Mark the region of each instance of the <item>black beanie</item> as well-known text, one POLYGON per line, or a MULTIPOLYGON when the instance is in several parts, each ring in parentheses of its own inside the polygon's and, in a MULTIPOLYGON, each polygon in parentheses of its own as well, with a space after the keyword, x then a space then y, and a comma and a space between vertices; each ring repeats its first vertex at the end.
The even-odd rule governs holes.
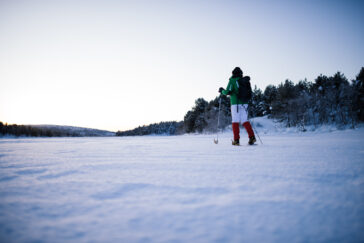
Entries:
POLYGON ((232 72, 233 77, 242 77, 243 73, 241 69, 239 67, 235 67, 233 71, 232 72))

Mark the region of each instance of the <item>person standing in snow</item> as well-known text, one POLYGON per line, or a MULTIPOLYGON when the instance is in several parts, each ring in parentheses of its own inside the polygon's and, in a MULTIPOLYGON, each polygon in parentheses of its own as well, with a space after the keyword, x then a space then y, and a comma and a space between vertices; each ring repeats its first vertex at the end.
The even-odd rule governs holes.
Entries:
POLYGON ((232 127, 234 138, 231 145, 240 145, 240 124, 242 124, 248 133, 249 141, 248 140, 249 145, 253 145, 256 141, 256 139, 251 125, 248 119, 248 103, 251 98, 252 93, 250 83, 250 77, 248 76, 243 77, 243 71, 237 66, 232 72, 232 76, 229 80, 226 90, 220 86, 219 91, 222 95, 230 95, 231 108, 232 122, 232 127))

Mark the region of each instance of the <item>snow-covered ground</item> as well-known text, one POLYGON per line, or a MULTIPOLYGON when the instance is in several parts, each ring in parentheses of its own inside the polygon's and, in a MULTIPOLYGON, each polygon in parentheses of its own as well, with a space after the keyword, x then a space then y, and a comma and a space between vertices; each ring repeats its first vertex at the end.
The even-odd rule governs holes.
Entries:
MULTIPOLYGON (((364 242, 364 129, 324 132, 280 132, 262 119, 258 128, 264 145, 231 147, 231 133, 219 134, 219 144, 213 144, 214 135, 203 135, 88 138, 40 138, 0 139, 0 242, 364 242)), ((242 132, 242 141, 247 141, 246 134, 242 132)))

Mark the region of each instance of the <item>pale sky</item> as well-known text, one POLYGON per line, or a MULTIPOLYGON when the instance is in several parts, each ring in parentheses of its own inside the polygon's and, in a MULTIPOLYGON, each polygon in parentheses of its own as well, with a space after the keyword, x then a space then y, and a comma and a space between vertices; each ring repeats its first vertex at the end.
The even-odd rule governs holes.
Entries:
POLYGON ((316 1, 312 0, 294 1, 283 0, 219 1, 176 0, 164 1, 61 0, 36 1, 0 0, 0 121, 21 124, 50 124, 79 126, 118 131, 162 121, 181 120, 197 98, 202 97, 209 101, 217 96, 219 87, 225 87, 234 67, 240 66, 246 75, 250 75, 252 84, 264 90, 268 84, 278 84, 286 79, 296 82, 305 78, 312 81, 320 74, 331 75, 339 70, 352 80, 364 64, 364 14, 364 1, 347 0, 337 1, 316 1))

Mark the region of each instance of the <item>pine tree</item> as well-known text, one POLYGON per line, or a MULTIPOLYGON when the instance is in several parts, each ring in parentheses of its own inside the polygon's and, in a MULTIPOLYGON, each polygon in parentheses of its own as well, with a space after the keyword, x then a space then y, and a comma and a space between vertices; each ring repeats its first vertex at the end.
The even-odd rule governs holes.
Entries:
POLYGON ((268 115, 271 114, 272 106, 273 102, 276 100, 278 92, 276 87, 273 85, 268 85, 265 90, 263 94, 264 113, 268 115))
POLYGON ((364 121, 364 67, 362 67, 359 73, 356 77, 356 80, 353 81, 354 97, 353 105, 353 109, 356 113, 358 118, 360 121, 364 121))
POLYGON ((257 88, 256 84, 255 86, 252 94, 252 98, 251 101, 249 105, 249 113, 251 117, 259 117, 264 115, 265 114, 264 100, 264 96, 261 90, 257 88))

